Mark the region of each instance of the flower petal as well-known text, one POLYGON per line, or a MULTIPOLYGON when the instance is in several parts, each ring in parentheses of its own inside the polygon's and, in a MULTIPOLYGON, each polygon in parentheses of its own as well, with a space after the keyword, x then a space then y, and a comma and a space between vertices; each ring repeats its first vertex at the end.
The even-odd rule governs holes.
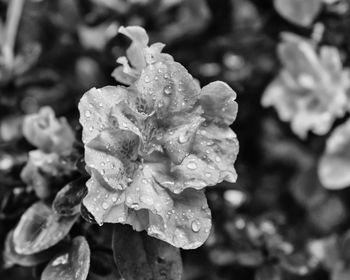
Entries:
MULTIPOLYGON (((168 191, 156 182, 153 175, 152 166, 145 164, 142 170, 138 171, 130 187, 126 189, 126 205, 130 208, 137 212, 143 209, 148 210, 148 224, 144 227, 150 235, 167 242, 174 246, 186 249, 193 249, 203 244, 208 237, 211 226, 211 216, 204 193, 193 189, 188 189, 177 195, 168 191)), ((135 222, 131 215, 127 221, 133 226, 135 222)))
POLYGON ((110 110, 114 105, 118 103, 127 98, 127 90, 121 86, 115 87, 111 86, 107 86, 100 89, 93 88, 84 94, 80 101, 78 106, 80 113, 80 117, 79 121, 83 127, 82 138, 83 142, 87 143, 94 138, 103 130, 107 127, 109 127, 109 122, 108 118, 110 110))
POLYGON ((209 169, 213 168, 219 172, 219 179, 218 183, 224 180, 231 182, 235 182, 237 178, 237 175, 233 165, 236 159, 239 149, 239 145, 236 134, 228 127, 226 128, 219 127, 215 125, 211 124, 210 125, 201 127, 196 136, 195 144, 193 148, 194 154, 203 159, 208 165, 209 169))
POLYGON ((119 33, 121 33, 128 37, 132 40, 131 46, 128 48, 127 52, 127 56, 132 66, 139 70, 143 69, 146 65, 145 56, 145 50, 148 46, 149 39, 147 34, 145 30, 141 27, 137 26, 131 26, 125 27, 121 26, 119 29, 119 33))
POLYGON ((96 170, 92 169, 91 172, 92 177, 87 181, 86 185, 88 189, 88 193, 84 199, 83 198, 83 203, 86 208, 94 217, 96 222, 101 225, 105 222, 113 223, 122 222, 126 221, 127 215, 127 209, 124 203, 124 191, 113 189, 109 185, 105 183, 101 176, 96 170))
POLYGON ((336 128, 328 139, 327 138, 326 149, 320 160, 318 168, 318 172, 320 180, 324 187, 331 189, 341 189, 350 186, 350 175, 349 171, 350 167, 350 121, 348 121, 341 125, 336 128))
POLYGON ((204 111, 204 116, 207 120, 225 124, 229 125, 235 120, 237 113, 238 109, 238 105, 235 101, 236 97, 236 93, 225 83, 220 81, 215 82, 211 83, 206 86, 202 88, 200 98, 200 103, 204 111))
POLYGON ((182 123, 165 131, 162 141, 164 146, 165 150, 172 161, 176 164, 180 164, 185 157, 190 154, 193 144, 194 139, 198 128, 202 123, 204 119, 198 115, 194 114, 183 114, 182 117, 184 117, 182 123))
POLYGON ((194 79, 182 65, 176 62, 168 61, 158 62, 146 67, 135 84, 136 87, 142 97, 152 104, 158 118, 166 122, 166 120, 171 114, 188 111, 192 109, 197 101, 200 91, 198 84, 194 82, 194 79))
POLYGON ((51 107, 42 107, 38 113, 30 115, 25 116, 23 124, 23 133, 27 140, 33 145, 46 152, 54 152, 60 154, 68 155, 72 150, 73 144, 75 140, 74 134, 66 119, 64 118, 57 119, 54 112, 51 107))

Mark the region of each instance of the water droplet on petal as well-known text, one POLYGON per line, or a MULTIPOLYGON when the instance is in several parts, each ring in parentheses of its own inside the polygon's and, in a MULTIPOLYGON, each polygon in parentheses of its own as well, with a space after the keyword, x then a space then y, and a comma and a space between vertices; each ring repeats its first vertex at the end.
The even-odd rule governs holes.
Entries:
POLYGON ((166 86, 164 89, 164 94, 166 95, 170 95, 172 92, 172 87, 170 86, 166 86))
POLYGON ((85 113, 85 117, 89 118, 90 116, 91 118, 91 112, 88 110, 86 110, 85 113))
POLYGON ((187 168, 192 169, 190 170, 195 170, 197 168, 197 164, 194 162, 190 162, 189 164, 188 162, 187 168))
POLYGON ((149 83, 151 80, 149 76, 147 75, 146 75, 144 80, 145 80, 146 83, 149 83))
POLYGON ((194 233, 195 232, 199 232, 201 227, 201 225, 199 221, 198 220, 194 220, 191 225, 191 227, 194 233))
POLYGON ((178 137, 178 142, 181 144, 183 144, 187 142, 188 141, 188 137, 187 139, 186 135, 182 134, 178 137))
POLYGON ((216 156, 215 159, 216 162, 220 162, 221 160, 222 159, 218 156, 216 156))
POLYGON ((108 203, 107 202, 103 202, 102 204, 102 208, 105 210, 108 209, 108 203))

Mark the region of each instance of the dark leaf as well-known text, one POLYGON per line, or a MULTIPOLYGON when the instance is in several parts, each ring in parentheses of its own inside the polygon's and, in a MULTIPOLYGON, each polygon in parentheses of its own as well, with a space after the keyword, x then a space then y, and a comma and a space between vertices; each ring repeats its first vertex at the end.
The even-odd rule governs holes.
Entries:
POLYGON ((56 244, 64 238, 72 227, 76 220, 77 216, 63 217, 57 216, 52 210, 52 209, 42 202, 37 202, 30 207, 22 216, 14 231, 14 248, 17 253, 25 255, 29 255, 40 252, 49 248, 56 244))
POLYGON ((113 239, 112 246, 114 254, 114 258, 118 268, 123 278, 127 280, 138 279, 165 279, 181 279, 182 271, 182 265, 180 253, 178 249, 162 241, 148 236, 143 231, 142 233, 134 231, 130 226, 116 224, 114 227, 113 239))
POLYGON ((16 264, 23 266, 33 266, 44 262, 49 260, 53 256, 67 247, 67 244, 60 243, 56 246, 50 248, 50 249, 37 253, 29 255, 23 255, 19 254, 15 251, 13 239, 13 230, 7 236, 5 243, 5 247, 3 255, 6 267, 11 265, 16 264))
POLYGON ((70 249, 58 255, 53 259, 49 263, 44 270, 41 277, 41 280, 49 280, 53 279, 68 280, 85 280, 88 274, 90 265, 90 249, 85 237, 79 236, 73 239, 70 249))
POLYGON ((87 192, 87 189, 85 185, 86 179, 84 178, 80 178, 69 183, 58 192, 53 202, 53 210, 58 214, 62 216, 69 216, 74 215, 79 213, 80 209, 80 204, 87 192))

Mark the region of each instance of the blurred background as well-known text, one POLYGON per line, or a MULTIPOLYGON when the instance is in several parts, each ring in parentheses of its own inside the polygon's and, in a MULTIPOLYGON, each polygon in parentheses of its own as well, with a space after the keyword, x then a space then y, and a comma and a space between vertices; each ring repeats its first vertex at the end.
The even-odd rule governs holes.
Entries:
MULTIPOLYGON (((5 237, 24 211, 37 198, 26 191, 19 174, 27 159, 28 145, 22 138, 21 121, 24 115, 36 112, 44 105, 52 106, 58 116, 65 116, 76 131, 80 131, 77 104, 82 94, 92 87, 117 84, 110 74, 117 65, 116 58, 123 55, 130 42, 126 37, 117 34, 119 26, 140 25, 147 30, 151 42, 162 42, 166 44, 165 51, 186 67, 202 86, 216 80, 225 81, 237 92, 239 108, 238 116, 232 127, 239 139, 240 151, 235 166, 239 176, 236 184, 223 183, 206 191, 213 217, 213 229, 207 242, 197 250, 182 251, 185 279, 190 280, 251 280, 307 279, 314 280, 350 280, 350 193, 349 189, 329 190, 323 187, 317 176, 317 163, 324 151, 329 134, 317 135, 310 133, 307 138, 301 139, 293 133, 288 122, 281 121, 274 108, 264 108, 261 104, 263 93, 282 67, 276 51, 283 32, 290 32, 308 38, 317 38, 317 44, 334 46, 339 50, 344 68, 350 65, 350 0, 323 1, 316 12, 301 10, 311 19, 309 23, 301 24, 292 19, 276 7, 276 1, 268 0, 29 0, 0 0, 0 39, 2 50, 0 58, 0 249, 4 247, 5 237)), ((40 266, 26 268, 19 266, 0 270, 0 279, 37 279, 40 266)), ((111 268, 95 261, 95 273, 102 275, 111 268)), ((102 236, 109 226, 94 228, 95 236, 102 236)), ((343 123, 348 113, 336 120, 333 127, 343 123)))

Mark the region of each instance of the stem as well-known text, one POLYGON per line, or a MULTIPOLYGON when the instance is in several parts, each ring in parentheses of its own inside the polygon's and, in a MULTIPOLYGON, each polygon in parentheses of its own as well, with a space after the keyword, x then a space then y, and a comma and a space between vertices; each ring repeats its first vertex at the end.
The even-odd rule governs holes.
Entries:
POLYGON ((5 65, 11 69, 12 69, 14 57, 14 49, 18 28, 23 8, 25 0, 9 0, 6 19, 5 32, 4 43, 3 41, 2 49, 5 62, 5 65))

